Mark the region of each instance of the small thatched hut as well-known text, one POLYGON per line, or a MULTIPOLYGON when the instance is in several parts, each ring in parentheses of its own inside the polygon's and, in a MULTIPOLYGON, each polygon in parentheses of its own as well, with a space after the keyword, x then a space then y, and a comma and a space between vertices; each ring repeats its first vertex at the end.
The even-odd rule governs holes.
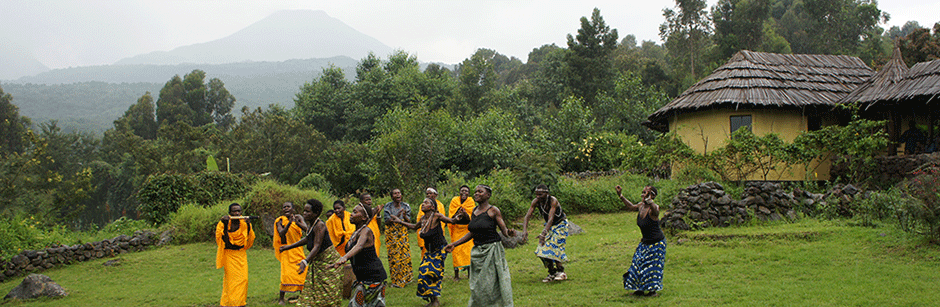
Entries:
MULTIPOLYGON (((875 73, 857 57, 838 55, 801 55, 740 51, 725 64, 684 92, 678 97, 648 117, 647 126, 658 131, 675 131, 691 148, 703 153, 722 147, 732 132, 743 126, 748 127, 757 135, 776 133, 785 140, 792 141, 800 132, 817 129, 823 125, 834 124, 838 119, 831 112, 839 100, 854 90, 875 73)), ((809 177, 801 170, 770 175, 767 179, 778 180, 829 179, 829 165, 824 163, 809 177)), ((754 173, 752 180, 761 179, 754 173)))
POLYGON ((845 97, 837 103, 859 103, 866 118, 881 120, 888 120, 887 131, 892 142, 887 150, 887 155, 895 155, 902 148, 909 153, 917 153, 934 148, 928 144, 936 144, 936 138, 935 125, 938 109, 935 105, 940 95, 940 60, 919 63, 908 69, 900 55, 900 51, 896 48, 891 60, 885 64, 879 72, 867 82, 845 97), (902 131, 907 131, 912 128, 910 123, 928 126, 927 143, 912 152, 911 148, 905 148, 897 146, 903 141, 902 131))

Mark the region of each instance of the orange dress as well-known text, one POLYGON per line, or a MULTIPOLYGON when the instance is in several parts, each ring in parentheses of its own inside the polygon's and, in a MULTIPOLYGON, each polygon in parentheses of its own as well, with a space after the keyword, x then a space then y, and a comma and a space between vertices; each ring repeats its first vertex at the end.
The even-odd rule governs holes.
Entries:
POLYGON ((302 290, 306 274, 306 269, 300 274, 297 273, 297 264, 306 258, 303 247, 298 247, 280 252, 279 247, 300 241, 303 237, 303 231, 297 224, 292 222, 286 216, 280 216, 275 220, 273 242, 273 246, 276 259, 280 262, 280 291, 285 292, 297 292, 302 290), (286 241, 282 242, 282 238, 278 234, 277 229, 277 225, 289 225, 285 237, 286 241))
POLYGON ((334 214, 330 216, 326 223, 331 241, 333 243, 334 247, 341 257, 346 254, 345 247, 346 244, 355 230, 355 228, 351 223, 349 219, 349 212, 345 212, 342 218, 341 218, 334 214))
MULTIPOLYGON (((466 243, 455 247, 452 253, 452 260, 454 268, 467 268, 470 264, 470 253, 473 246, 473 242, 472 239, 466 243)), ((460 201, 460 197, 456 196, 450 202, 449 207, 448 216, 452 217, 456 213, 459 208, 464 208, 468 215, 472 215, 473 210, 476 205, 472 197, 468 197, 462 204, 460 201)), ((451 242, 455 242, 465 235, 469 233, 467 225, 450 224, 449 227, 451 238, 451 242)))
POLYGON ((217 246, 216 268, 224 268, 223 288, 219 306, 245 306, 247 301, 248 267, 246 251, 253 245, 255 236, 250 224, 245 220, 230 220, 230 223, 240 223, 238 229, 234 231, 228 231, 226 224, 220 221, 217 225, 215 234, 217 246))

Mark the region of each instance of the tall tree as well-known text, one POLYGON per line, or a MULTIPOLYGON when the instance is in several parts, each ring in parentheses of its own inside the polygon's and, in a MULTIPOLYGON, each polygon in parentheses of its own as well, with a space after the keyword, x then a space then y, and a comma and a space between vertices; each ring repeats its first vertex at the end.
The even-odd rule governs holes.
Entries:
POLYGON ((156 138, 158 126, 155 117, 155 111, 153 99, 149 91, 139 98, 136 104, 131 105, 122 117, 117 120, 125 123, 116 123, 114 127, 127 127, 134 134, 146 140, 152 140, 156 138))
POLYGON ((288 111, 276 106, 271 106, 268 110, 243 108, 240 120, 229 133, 225 135, 220 143, 221 150, 218 157, 231 159, 232 171, 239 172, 269 173, 280 182, 294 184, 311 172, 313 165, 321 158, 328 141, 323 135, 294 117, 288 111))
POLYGON ((224 131, 234 122, 234 118, 230 113, 236 99, 225 88, 223 82, 216 78, 211 79, 208 84, 204 83, 206 72, 199 70, 195 70, 181 78, 177 75, 170 79, 161 90, 156 104, 157 108, 156 113, 159 125, 170 125, 180 121, 195 127, 203 126, 207 124, 214 123, 224 131))
POLYGON ((350 103, 350 93, 352 85, 346 78, 341 68, 332 65, 323 69, 321 75, 312 82, 307 82, 301 87, 301 91, 296 94, 294 112, 305 124, 311 125, 331 140, 340 140, 346 135, 345 113, 350 103))
POLYGON ((687 71, 692 83, 698 79, 697 73, 704 64, 700 59, 709 41, 712 33, 711 24, 707 17, 705 0, 676 0, 676 11, 668 8, 663 9, 663 15, 666 20, 660 27, 660 36, 674 59, 686 59, 682 61, 675 62, 686 69, 674 72, 683 74, 687 71))
POLYGON ((926 28, 915 29, 909 34, 899 40, 899 47, 905 60, 908 65, 913 65, 919 62, 929 61, 937 59, 940 59, 940 22, 934 24, 933 29, 933 34, 926 28))
POLYGON ((764 24, 770 17, 770 0, 721 0, 711 9, 711 18, 714 25, 714 40, 719 58, 728 58, 733 54, 741 50, 763 51, 764 24))
POLYGON ((484 97, 487 93, 496 88, 498 77, 495 68, 494 57, 497 53, 491 50, 480 48, 469 58, 464 60, 457 68, 458 74, 458 83, 457 90, 458 98, 453 105, 450 106, 451 112, 460 116, 468 116, 474 112, 484 110, 486 107, 484 97))
POLYGON ((585 17, 580 18, 581 28, 577 30, 577 36, 567 35, 567 45, 570 52, 566 54, 565 61, 571 71, 566 83, 577 96, 583 97, 587 106, 593 106, 596 100, 596 95, 609 90, 613 87, 613 81, 615 74, 611 63, 610 54, 617 48, 618 34, 616 29, 611 29, 604 21, 598 8, 594 8, 590 20, 585 17))
POLYGON ((887 21, 888 16, 877 8, 877 2, 865 0, 804 0, 806 11, 810 19, 806 26, 811 27, 815 53, 856 55, 861 44, 862 38, 871 32, 882 20, 887 21))
POLYGON ((19 115, 19 108, 13 102, 13 98, 10 94, 6 93, 0 87, 0 139, 0 153, 6 154, 23 152, 27 147, 29 142, 24 137, 31 123, 27 117, 19 115))

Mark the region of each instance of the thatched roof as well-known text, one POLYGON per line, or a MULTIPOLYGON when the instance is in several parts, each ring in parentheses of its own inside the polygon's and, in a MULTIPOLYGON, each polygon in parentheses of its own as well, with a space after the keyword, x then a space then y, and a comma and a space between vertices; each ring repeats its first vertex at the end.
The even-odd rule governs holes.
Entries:
POLYGON ((940 96, 940 60, 933 60, 933 61, 917 63, 910 69, 904 79, 899 83, 898 90, 898 94, 894 98, 898 100, 908 100, 918 98, 925 98, 927 103, 940 96))
POLYGON ((838 101, 840 104, 857 102, 861 104, 862 108, 866 110, 876 105, 883 105, 885 101, 893 100, 897 92, 898 85, 908 73, 909 69, 904 62, 901 56, 899 48, 896 47, 891 58, 874 76, 864 83, 859 86, 853 91, 838 101))
POLYGON ((724 107, 737 108, 745 107, 762 108, 768 107, 777 108, 833 107, 839 99, 849 93, 873 75, 873 70, 856 57, 840 55, 779 54, 748 51, 744 50, 737 53, 724 65, 718 68, 710 75, 698 82, 672 101, 652 114, 644 124, 655 130, 665 131, 668 124, 667 118, 672 114, 724 107))

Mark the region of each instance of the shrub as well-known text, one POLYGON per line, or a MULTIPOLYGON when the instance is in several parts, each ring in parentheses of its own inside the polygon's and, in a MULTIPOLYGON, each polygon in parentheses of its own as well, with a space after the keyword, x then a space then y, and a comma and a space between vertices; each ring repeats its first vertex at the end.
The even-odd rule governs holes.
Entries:
POLYGON ((639 192, 646 185, 652 182, 646 176, 624 173, 617 176, 604 176, 583 180, 567 177, 560 180, 558 187, 552 190, 552 194, 558 198, 566 212, 575 213, 606 212, 614 212, 622 210, 623 205, 615 193, 615 186, 620 185, 623 190, 623 194, 634 201, 639 200, 634 198, 639 196, 639 192))
POLYGON ((136 196, 141 205, 137 208, 143 215, 146 220, 159 224, 165 223, 168 219, 170 214, 175 213, 182 205, 192 203, 208 206, 224 200, 230 200, 242 197, 248 192, 249 183, 257 179, 251 175, 241 175, 223 172, 201 172, 193 174, 158 174, 149 176, 136 196))
POLYGON ((857 203, 854 208, 855 212, 855 216, 859 221, 861 226, 876 226, 875 222, 884 220, 895 216, 896 205, 911 201, 910 197, 906 197, 903 193, 896 189, 892 189, 882 192, 871 192, 865 197, 857 199, 857 203))
POLYGON ((507 222, 521 218, 527 210, 530 202, 525 197, 523 193, 527 190, 526 186, 520 183, 519 179, 510 171, 505 169, 498 169, 476 179, 474 184, 468 184, 473 191, 475 185, 484 184, 492 188, 493 192, 490 203, 498 207, 507 222))
POLYGON ((219 203, 215 205, 208 207, 192 204, 187 204, 180 207, 178 211, 172 215, 168 222, 168 226, 174 230, 174 243, 180 244, 213 241, 215 233, 215 228, 221 217, 228 213, 228 203, 219 203))
POLYGON ((914 172, 915 177, 902 183, 901 188, 914 198, 914 201, 899 202, 897 209, 897 218, 902 229, 925 237, 932 242, 940 244, 940 189, 940 167, 934 165, 921 168, 914 172))
POLYGON ((320 191, 331 191, 331 185, 324 175, 317 173, 310 173, 298 182, 297 187, 303 189, 312 189, 320 191))
POLYGON ((252 185, 250 190, 245 197, 241 205, 243 209, 243 214, 248 215, 264 215, 276 217, 281 214, 281 205, 285 202, 291 202, 297 205, 302 205, 307 200, 313 198, 318 199, 327 206, 333 202, 336 198, 328 194, 314 190, 302 190, 296 187, 282 184, 272 180, 265 180, 252 185))
POLYGON ((221 201, 241 198, 247 193, 250 187, 250 182, 253 181, 255 176, 251 175, 244 175, 222 172, 206 171, 192 174, 197 185, 196 202, 203 206, 210 206, 221 201))
POLYGON ((168 220, 170 214, 174 213, 181 205, 194 202, 196 200, 197 184, 194 179, 190 176, 179 174, 156 174, 148 177, 138 193, 137 197, 140 204, 138 209, 147 220, 158 224, 162 224, 168 220))

